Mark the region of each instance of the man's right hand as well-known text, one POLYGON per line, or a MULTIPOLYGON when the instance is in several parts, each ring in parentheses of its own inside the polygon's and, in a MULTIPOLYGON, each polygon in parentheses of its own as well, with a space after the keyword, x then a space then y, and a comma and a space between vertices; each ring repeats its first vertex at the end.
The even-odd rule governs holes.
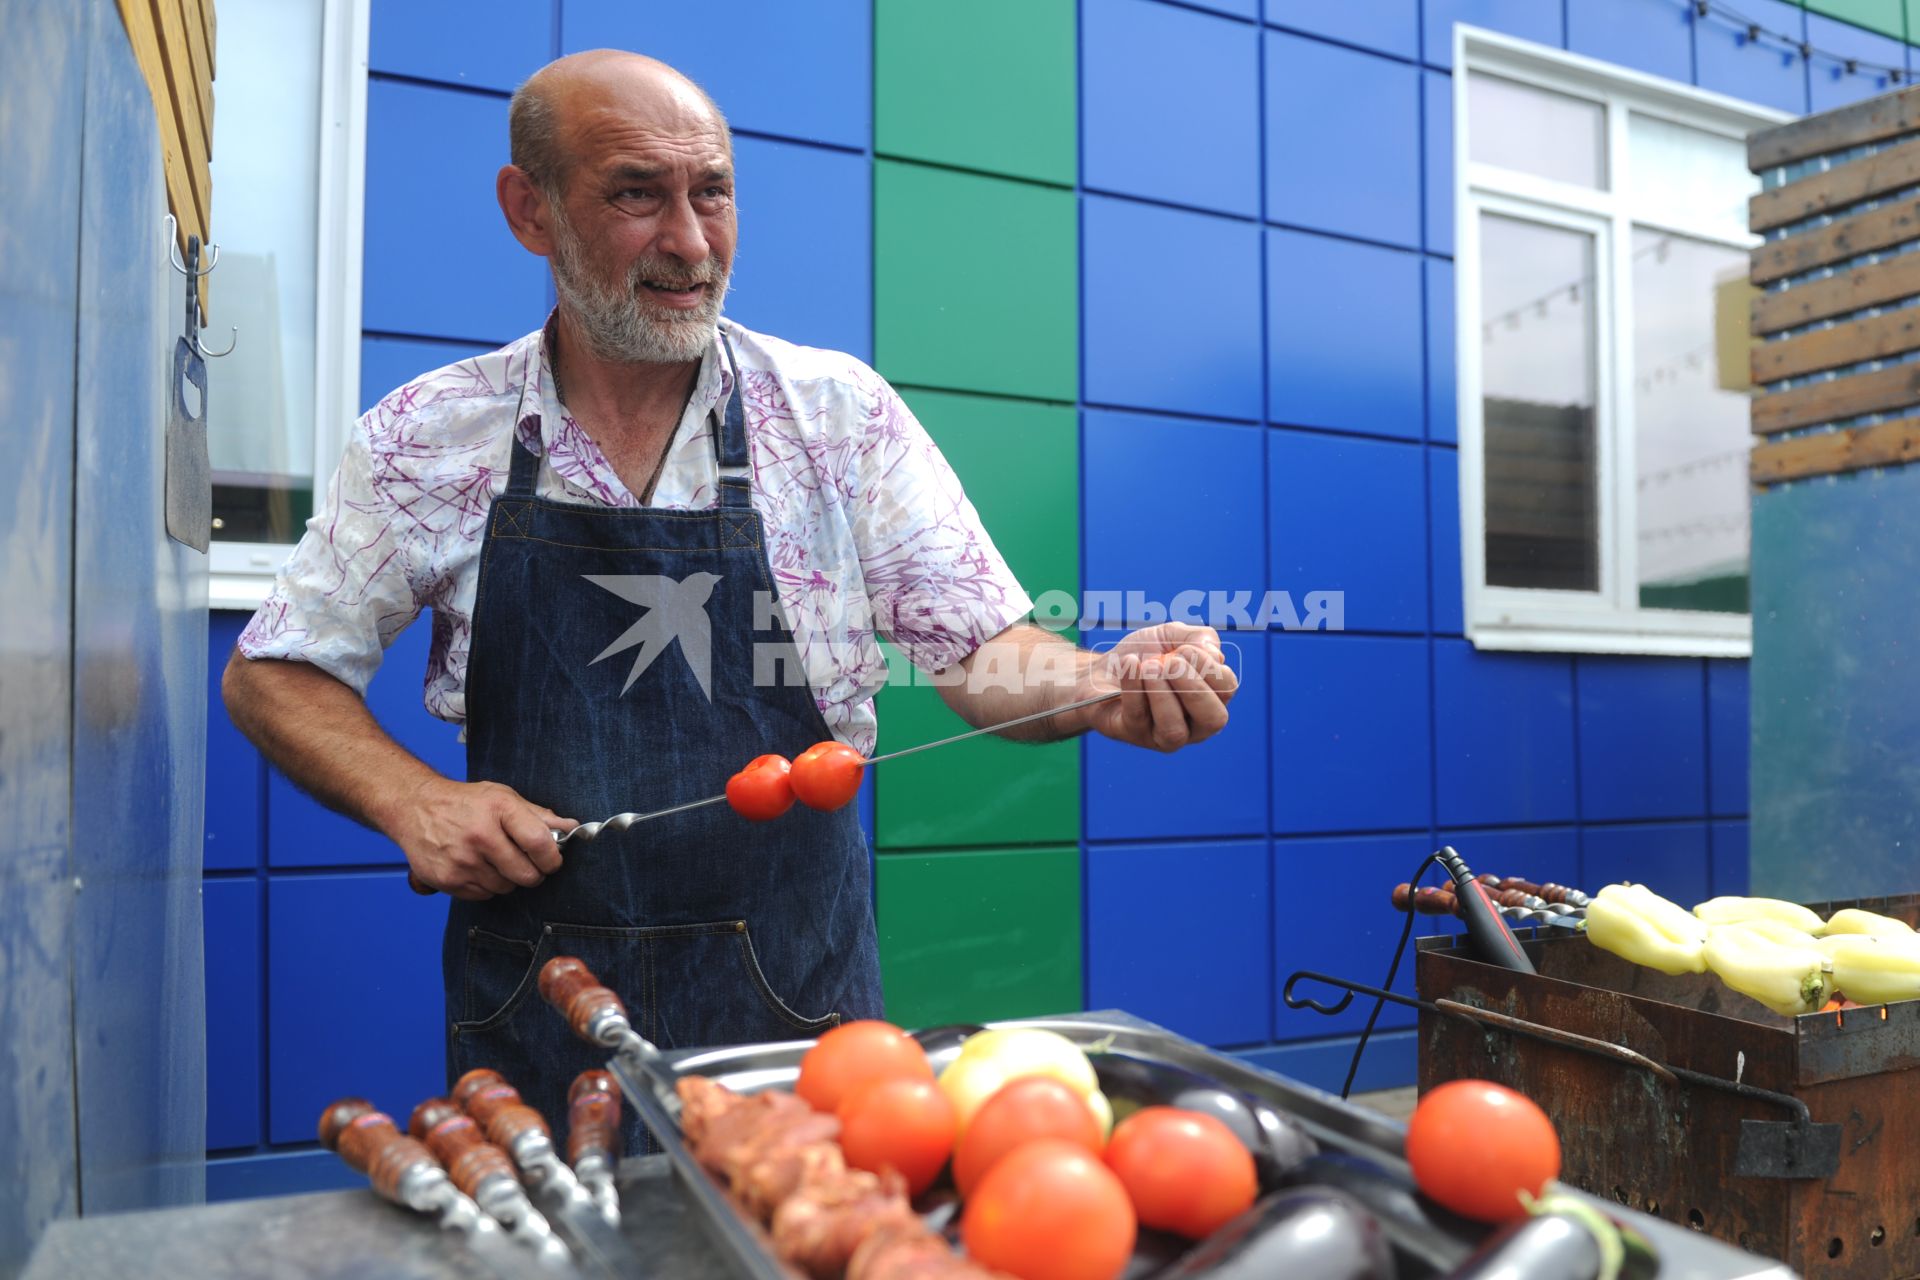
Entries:
POLYGON ((578 823, 524 799, 509 787, 496 783, 462 783, 438 776, 422 781, 387 833, 404 851, 415 879, 428 887, 471 902, 535 886, 559 869, 563 861, 553 832, 571 830, 578 823))

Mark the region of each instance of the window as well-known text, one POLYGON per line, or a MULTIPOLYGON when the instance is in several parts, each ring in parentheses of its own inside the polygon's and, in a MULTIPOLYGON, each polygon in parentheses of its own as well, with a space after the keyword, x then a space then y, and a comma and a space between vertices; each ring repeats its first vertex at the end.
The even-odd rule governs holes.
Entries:
POLYGON ((208 361, 208 432, 214 491, 211 603, 215 607, 256 607, 312 509, 317 476, 322 485, 337 461, 357 402, 361 208, 368 0, 222 0, 217 33, 211 240, 221 251, 208 283, 208 345, 218 350, 234 335, 233 354, 208 361))
POLYGON ((1745 164, 1745 136, 1786 116, 1507 37, 1459 29, 1455 61, 1457 260, 1463 581, 1467 634, 1481 648, 1738 656, 1748 653, 1749 413, 1746 329, 1747 199, 1760 185, 1745 164))

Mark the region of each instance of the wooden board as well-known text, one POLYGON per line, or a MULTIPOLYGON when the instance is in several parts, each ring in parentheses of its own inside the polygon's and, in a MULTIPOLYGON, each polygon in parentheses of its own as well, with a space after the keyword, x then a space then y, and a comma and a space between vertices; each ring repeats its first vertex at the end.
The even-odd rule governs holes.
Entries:
POLYGON ((149 0, 118 0, 118 6, 136 58, 151 91, 160 125, 159 132, 164 174, 170 205, 178 224, 178 245, 184 253, 188 235, 197 235, 205 242, 206 225, 195 202, 187 157, 168 95, 168 84, 160 42, 149 0))
POLYGON ((203 146, 210 156, 212 147, 213 107, 209 47, 206 42, 205 29, 197 13, 191 11, 192 0, 173 0, 179 7, 185 46, 191 71, 190 76, 197 107, 203 146))
POLYGON ((1762 396, 1753 403, 1752 428, 1756 434, 1769 434, 1788 429, 1831 422, 1864 414, 1920 406, 1920 361, 1762 396))
POLYGON ((1756 172, 1920 130, 1920 89, 1908 89, 1876 97, 1755 133, 1748 138, 1749 169, 1756 172))
POLYGON ((1880 466, 1899 465, 1920 459, 1920 418, 1911 417, 1869 426, 1755 444, 1750 461, 1750 479, 1757 485, 1815 476, 1835 474, 1880 466))
POLYGON ((198 98, 192 82, 192 69, 181 11, 176 0, 150 0, 155 26, 160 34, 160 49, 168 83, 170 100, 192 181, 193 196, 201 228, 210 227, 209 207, 210 181, 206 136, 198 117, 198 98))
POLYGON ((1750 277, 1755 284, 1766 283, 1920 237, 1920 195, 1812 230, 1761 246, 1752 251, 1750 277))
POLYGON ((1920 348, 1920 307, 1911 307, 1868 318, 1849 322, 1752 347, 1751 356, 1753 382, 1759 384, 1876 359, 1882 359, 1920 348))
POLYGON ((201 29, 201 46, 208 50, 205 65, 210 79, 217 76, 216 58, 217 54, 217 33, 214 21, 215 15, 215 0, 184 0, 186 10, 191 21, 198 23, 201 29))
POLYGON ((1752 197, 1749 203, 1749 225, 1755 233, 1854 204, 1870 197, 1920 182, 1920 138, 1752 197))
POLYGON ((1920 253, 1913 253, 1821 280, 1765 294, 1753 300, 1752 325, 1755 334, 1770 333, 1920 294, 1920 253))

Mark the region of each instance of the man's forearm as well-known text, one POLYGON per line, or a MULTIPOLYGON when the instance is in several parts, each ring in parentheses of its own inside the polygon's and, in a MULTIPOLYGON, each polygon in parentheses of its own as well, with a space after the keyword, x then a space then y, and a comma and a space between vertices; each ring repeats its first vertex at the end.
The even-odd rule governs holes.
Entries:
POLYGON ((389 737, 353 690, 311 663, 279 660, 250 660, 235 652, 223 675, 222 692, 231 719, 276 767, 327 806, 391 836, 396 813, 421 784, 440 776, 389 737))
MULTIPOLYGON (((976 728, 1063 706, 1111 686, 1095 682, 1096 655, 1080 649, 1057 634, 1031 624, 1016 624, 981 645, 974 653, 940 674, 935 682, 948 706, 976 728)), ((1016 741, 1051 742, 1085 733, 1091 723, 1084 709, 1021 725, 999 735, 1016 741)))

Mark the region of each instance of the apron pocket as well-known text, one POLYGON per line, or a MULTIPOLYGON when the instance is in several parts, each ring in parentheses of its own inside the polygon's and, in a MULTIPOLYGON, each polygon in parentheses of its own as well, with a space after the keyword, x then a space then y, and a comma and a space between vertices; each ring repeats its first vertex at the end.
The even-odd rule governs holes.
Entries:
POLYGON ((811 1037, 839 1023, 840 1015, 830 1007, 838 991, 781 993, 761 966, 745 920, 727 921, 640 929, 648 959, 645 1006, 653 1033, 648 1036, 664 1048, 691 1048, 811 1037), (808 1016, 788 1002, 791 998, 803 1008, 828 1007, 819 1017, 808 1016))
POLYGON ((507 1021, 537 988, 537 964, 539 949, 537 943, 511 938, 476 927, 469 929, 466 942, 461 1021, 454 1023, 455 1033, 488 1030, 507 1021))

